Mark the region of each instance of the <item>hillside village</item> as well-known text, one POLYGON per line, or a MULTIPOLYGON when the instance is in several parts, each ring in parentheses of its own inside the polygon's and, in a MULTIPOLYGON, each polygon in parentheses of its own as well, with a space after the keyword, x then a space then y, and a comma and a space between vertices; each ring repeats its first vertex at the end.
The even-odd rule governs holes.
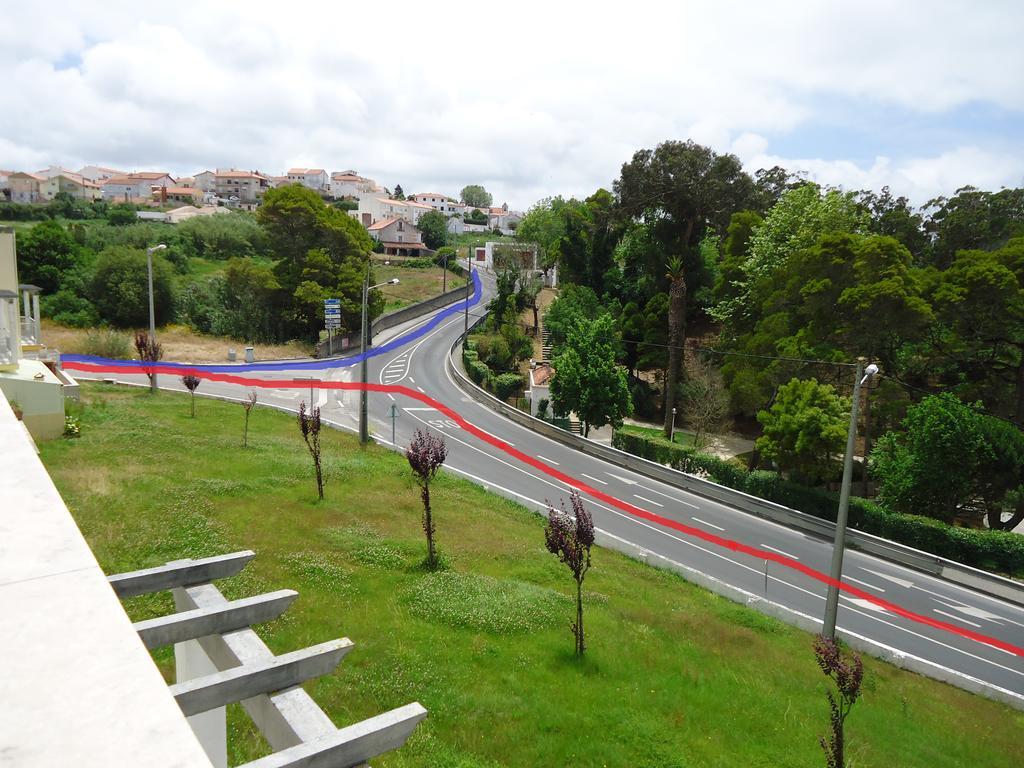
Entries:
POLYGON ((137 215, 140 219, 159 220, 174 224, 198 215, 210 215, 234 209, 254 211, 268 190, 291 184, 299 184, 316 192, 325 200, 345 209, 377 239, 381 229, 400 220, 415 226, 427 212, 437 211, 448 217, 448 231, 453 234, 495 232, 511 236, 524 215, 521 211, 510 210, 507 204, 497 207, 474 206, 439 192, 423 192, 405 196, 398 185, 393 191, 351 169, 329 173, 321 168, 292 168, 282 175, 273 175, 254 170, 219 168, 176 178, 164 171, 126 171, 95 165, 86 165, 76 172, 54 165, 35 172, 0 170, 0 201, 24 204, 47 204, 61 193, 86 202, 102 200, 112 204, 128 204, 138 207, 137 215))

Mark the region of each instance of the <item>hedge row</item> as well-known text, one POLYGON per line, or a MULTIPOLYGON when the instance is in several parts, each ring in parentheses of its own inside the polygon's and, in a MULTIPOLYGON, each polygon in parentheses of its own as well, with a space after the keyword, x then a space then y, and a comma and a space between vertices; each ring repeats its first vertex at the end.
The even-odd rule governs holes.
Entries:
MULTIPOLYGON (((931 518, 892 512, 878 504, 852 496, 849 509, 849 524, 856 529, 971 566, 1016 575, 1024 575, 1024 536, 1010 532, 956 527, 931 518)), ((657 438, 616 430, 611 445, 621 450, 674 468, 820 518, 835 522, 838 506, 838 495, 832 492, 803 486, 785 479, 777 473, 762 470, 749 472, 735 460, 725 460, 657 438)))

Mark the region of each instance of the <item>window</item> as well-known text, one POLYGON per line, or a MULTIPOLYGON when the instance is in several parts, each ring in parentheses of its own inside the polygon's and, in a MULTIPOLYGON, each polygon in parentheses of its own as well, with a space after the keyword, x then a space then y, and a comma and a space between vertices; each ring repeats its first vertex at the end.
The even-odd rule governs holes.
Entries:
POLYGON ((399 232, 404 231, 404 221, 400 220, 399 220, 397 228, 399 232))

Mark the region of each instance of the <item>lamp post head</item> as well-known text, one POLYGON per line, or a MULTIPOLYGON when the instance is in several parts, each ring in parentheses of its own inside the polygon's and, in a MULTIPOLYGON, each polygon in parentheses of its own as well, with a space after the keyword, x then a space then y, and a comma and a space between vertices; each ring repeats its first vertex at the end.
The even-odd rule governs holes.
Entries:
POLYGON ((147 251, 151 253, 159 250, 163 250, 167 248, 166 244, 161 243, 151 248, 148 248, 147 251))
POLYGON ((864 371, 864 375, 860 383, 862 386, 866 383, 873 377, 879 373, 879 368, 877 364, 871 363, 866 367, 864 371))
POLYGON ((387 282, 390 284, 396 285, 400 283, 400 282, 399 278, 393 278, 387 282))

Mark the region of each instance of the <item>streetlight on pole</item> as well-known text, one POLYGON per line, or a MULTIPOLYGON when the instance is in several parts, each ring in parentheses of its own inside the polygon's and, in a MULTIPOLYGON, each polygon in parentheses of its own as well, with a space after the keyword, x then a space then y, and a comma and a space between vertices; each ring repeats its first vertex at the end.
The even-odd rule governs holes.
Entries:
POLYGON ((368 263, 363 285, 362 302, 361 329, 361 378, 362 386, 360 392, 360 413, 359 426, 360 442, 363 446, 369 442, 368 427, 368 400, 366 387, 368 374, 367 358, 366 354, 369 341, 368 316, 368 295, 370 290, 391 284, 399 284, 400 280, 395 278, 373 286, 369 285, 370 267, 368 263))
POLYGON ((822 633, 825 638, 834 639, 837 616, 839 591, 838 585, 841 578, 851 489, 853 456, 857 427, 858 401, 861 387, 879 372, 878 366, 872 363, 865 368, 863 357, 857 361, 851 407, 851 413, 844 465, 839 506, 837 517, 830 575, 822 633))
POLYGON ((677 407, 674 406, 672 409, 672 419, 670 427, 670 442, 674 442, 674 432, 676 421, 677 407))
MULTIPOLYGON (((161 243, 153 247, 146 249, 147 260, 148 282, 149 325, 149 337, 151 344, 155 344, 155 314, 154 307, 153 274, 152 255, 155 251, 167 249, 166 244, 161 243)), ((157 386, 157 382, 156 369, 154 366, 151 381, 152 388, 155 393, 157 386)))
POLYGON ((472 246, 469 246, 467 252, 467 279, 466 290, 465 311, 464 332, 463 341, 464 345, 468 335, 468 324, 470 297, 470 287, 472 283, 472 260, 470 256, 472 252, 472 246))

